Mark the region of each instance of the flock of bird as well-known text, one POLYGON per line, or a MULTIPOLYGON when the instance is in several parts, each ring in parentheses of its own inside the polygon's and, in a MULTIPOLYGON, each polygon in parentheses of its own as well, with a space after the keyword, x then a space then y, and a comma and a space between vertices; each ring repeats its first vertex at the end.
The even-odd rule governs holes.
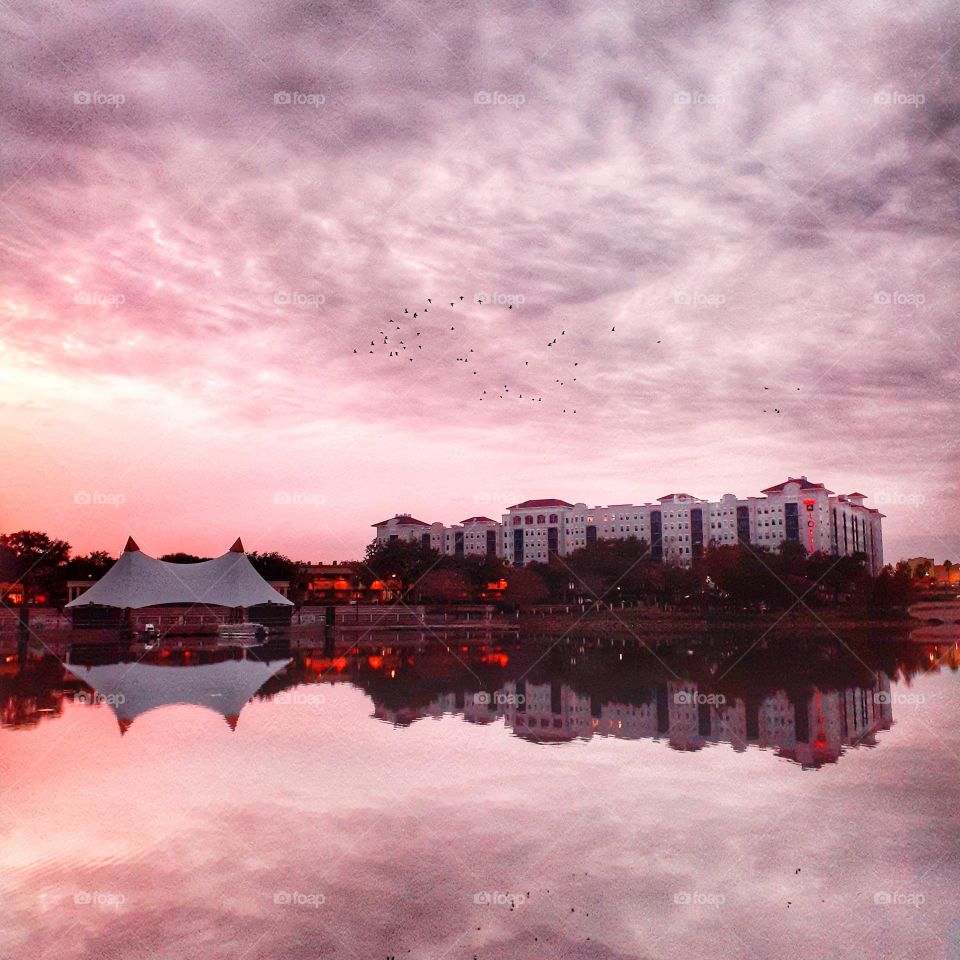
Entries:
MULTIPOLYGON (((433 302, 433 298, 426 298, 426 304, 419 307, 404 306, 398 319, 388 318, 383 328, 368 341, 367 354, 386 353, 388 358, 402 360, 414 363, 430 355, 430 349, 443 332, 456 333, 457 325, 456 314, 452 315, 448 312, 466 306, 466 295, 457 295, 453 300, 433 302), (424 354, 424 344, 429 346, 424 354)), ((548 392, 541 389, 524 394, 515 383, 512 391, 509 382, 494 387, 487 382, 475 381, 479 389, 478 400, 526 399, 535 403, 542 403, 548 392)), ((454 363, 477 367, 479 355, 473 347, 461 348, 461 354, 451 358, 454 363)), ((549 390, 559 391, 569 384, 578 383, 578 377, 569 375, 565 377, 555 377, 549 390)), ((562 328, 559 333, 545 343, 547 348, 559 347, 567 331, 562 328)), ((570 365, 570 375, 575 369, 579 374, 580 360, 566 360, 570 365)), ((780 407, 763 408, 763 413, 783 414, 780 407)), ((577 414, 577 408, 562 406, 562 414, 577 414)), ((514 303, 498 303, 492 305, 514 310, 514 303)), ((530 360, 523 360, 523 373, 530 373, 530 360)), ((470 370, 473 377, 479 377, 483 368, 470 370)), ((477 297, 476 304, 481 307, 487 302, 483 297, 477 297)), ((353 354, 360 354, 363 348, 353 348, 353 354)), ((616 324, 609 329, 611 334, 616 334, 616 324)), ((656 345, 662 344, 662 340, 657 338, 656 345)), ((770 387, 764 386, 763 391, 770 391, 770 387)))
MULTIPOLYGON (((465 304, 465 295, 457 295, 456 299, 434 303, 431 297, 426 299, 426 305, 414 308, 405 305, 398 319, 390 318, 366 348, 369 355, 386 352, 388 358, 405 359, 412 364, 428 355, 431 347, 443 332, 456 333, 457 321, 450 323, 450 309, 456 310, 465 304), (434 317, 428 316, 433 311, 434 317), (425 343, 428 349, 424 352, 425 343)), ((515 382, 512 390, 509 382, 494 386, 489 383, 490 377, 478 382, 478 401, 515 399, 539 403, 551 398, 550 389, 557 391, 579 380, 572 372, 580 366, 580 360, 569 360, 571 374, 566 377, 554 377, 552 388, 536 390, 520 387, 515 382)), ((454 363, 477 366, 479 356, 474 347, 468 347, 459 355, 451 358, 454 363)), ((556 347, 567 332, 562 329, 559 334, 545 344, 549 348, 556 347)), ((571 405, 561 407, 563 414, 575 415, 578 410, 571 405)), ((529 374, 531 361, 524 360, 522 374, 529 374)), ((480 377, 484 372, 482 368, 470 370, 473 377, 480 377)), ((514 303, 493 304, 513 311, 514 303)), ((481 297, 475 301, 481 307, 487 302, 481 297)), ((353 348, 353 354, 359 354, 362 348, 353 348)), ((614 324, 610 333, 617 332, 614 324)))

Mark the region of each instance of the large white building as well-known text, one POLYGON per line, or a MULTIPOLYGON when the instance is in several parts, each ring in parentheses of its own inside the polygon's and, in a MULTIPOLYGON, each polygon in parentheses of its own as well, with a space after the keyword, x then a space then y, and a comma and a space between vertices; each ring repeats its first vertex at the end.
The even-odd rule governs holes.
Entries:
POLYGON ((531 499, 507 508, 499 522, 487 517, 471 517, 456 526, 446 527, 441 523, 429 524, 403 514, 374 525, 379 543, 395 539, 421 542, 446 555, 497 555, 509 563, 520 565, 533 561, 545 562, 553 555, 566 556, 599 540, 638 538, 649 544, 652 559, 687 566, 710 545, 732 545, 741 541, 774 550, 787 540, 802 543, 808 553, 821 552, 839 556, 866 553, 871 572, 877 574, 883 565, 881 513, 865 505, 863 493, 838 494, 801 476, 764 489, 759 496, 742 499, 727 493, 717 501, 702 500, 686 493, 672 493, 659 498, 656 503, 593 506, 556 499, 531 499))

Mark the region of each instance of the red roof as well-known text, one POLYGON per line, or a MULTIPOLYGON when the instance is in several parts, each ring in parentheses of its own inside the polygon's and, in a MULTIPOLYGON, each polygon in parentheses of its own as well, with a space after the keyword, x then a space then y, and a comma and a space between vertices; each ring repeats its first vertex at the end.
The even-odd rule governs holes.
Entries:
POLYGON ((791 483, 795 483, 799 484, 801 490, 822 490, 830 495, 834 492, 826 489, 822 483, 814 483, 808 480, 804 475, 798 478, 791 478, 779 484, 763 489, 761 493, 782 492, 786 485, 791 483))
POLYGON ((699 499, 686 493, 672 493, 658 498, 656 498, 660 501, 668 500, 672 499, 677 500, 695 500, 699 499))
POLYGON ((853 497, 859 497, 864 499, 868 496, 858 492, 854 492, 846 495, 848 498, 853 497))
POLYGON ((572 507, 574 504, 558 499, 532 499, 508 507, 508 510, 547 507, 572 507))
POLYGON ((461 521, 461 525, 464 525, 478 523, 495 523, 498 521, 495 521, 490 518, 483 516, 475 516, 461 521))
POLYGON ((373 524, 374 527, 379 527, 394 522, 398 525, 430 526, 430 524, 415 518, 409 515, 396 515, 395 517, 373 524))

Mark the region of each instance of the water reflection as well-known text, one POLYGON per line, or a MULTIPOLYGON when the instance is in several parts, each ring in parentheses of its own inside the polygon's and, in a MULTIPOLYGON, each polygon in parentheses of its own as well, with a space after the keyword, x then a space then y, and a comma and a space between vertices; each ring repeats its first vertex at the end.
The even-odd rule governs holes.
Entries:
POLYGON ((372 703, 371 717, 402 728, 429 717, 458 716, 472 724, 501 723, 510 734, 535 744, 554 745, 600 737, 655 740, 679 751, 696 751, 712 744, 725 744, 739 752, 755 746, 810 769, 837 762, 848 748, 875 745, 877 734, 891 727, 898 695, 891 694, 891 683, 909 682, 917 674, 957 668, 957 646, 889 641, 855 644, 782 638, 759 642, 717 637, 661 643, 654 651, 631 639, 589 640, 541 638, 530 640, 424 635, 340 639, 336 636, 275 634, 260 646, 226 646, 210 637, 154 645, 125 641, 65 644, 61 649, 23 649, 5 654, 0 675, 0 714, 3 726, 22 729, 62 714, 65 699, 113 710, 121 736, 143 714, 173 705, 191 705, 219 713, 234 730, 245 705, 255 699, 279 705, 309 699, 320 685, 346 682, 364 691, 372 703))

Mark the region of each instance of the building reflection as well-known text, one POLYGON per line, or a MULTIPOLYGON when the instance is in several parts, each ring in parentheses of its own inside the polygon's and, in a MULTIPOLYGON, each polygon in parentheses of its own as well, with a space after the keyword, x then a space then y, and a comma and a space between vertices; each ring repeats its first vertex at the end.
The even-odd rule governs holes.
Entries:
POLYGON ((409 725, 415 718, 459 715, 471 723, 488 724, 500 720, 517 736, 536 743, 551 744, 590 739, 596 736, 660 741, 679 751, 697 751, 711 744, 727 744, 740 752, 753 745, 810 768, 837 761, 847 747, 874 746, 876 734, 891 727, 893 721, 890 679, 880 672, 872 685, 825 691, 813 688, 797 703, 781 689, 751 705, 739 698, 728 704, 721 694, 707 693, 691 681, 671 681, 658 687, 645 703, 600 702, 561 683, 507 683, 502 689, 478 694, 445 693, 417 714, 406 707, 395 711, 379 706, 374 716, 397 725, 409 725))
POLYGON ((0 651, 0 724, 21 730, 63 716, 66 701, 112 710, 121 734, 147 712, 173 705, 194 706, 219 713, 234 730, 244 706, 253 700, 297 702, 277 695, 304 686, 345 682, 364 691, 372 703, 372 718, 402 728, 427 718, 458 717, 471 724, 497 725, 533 744, 552 745, 603 738, 656 741, 674 750, 694 752, 715 744, 740 752, 755 747, 810 769, 837 762, 848 749, 873 746, 894 721, 895 689, 919 673, 958 668, 958 646, 887 640, 858 647, 815 641, 749 642, 725 636, 674 641, 650 651, 642 644, 622 639, 505 641, 481 634, 478 638, 423 636, 340 640, 321 631, 317 636, 272 634, 268 645, 231 647, 207 638, 156 646, 121 642, 0 651))

